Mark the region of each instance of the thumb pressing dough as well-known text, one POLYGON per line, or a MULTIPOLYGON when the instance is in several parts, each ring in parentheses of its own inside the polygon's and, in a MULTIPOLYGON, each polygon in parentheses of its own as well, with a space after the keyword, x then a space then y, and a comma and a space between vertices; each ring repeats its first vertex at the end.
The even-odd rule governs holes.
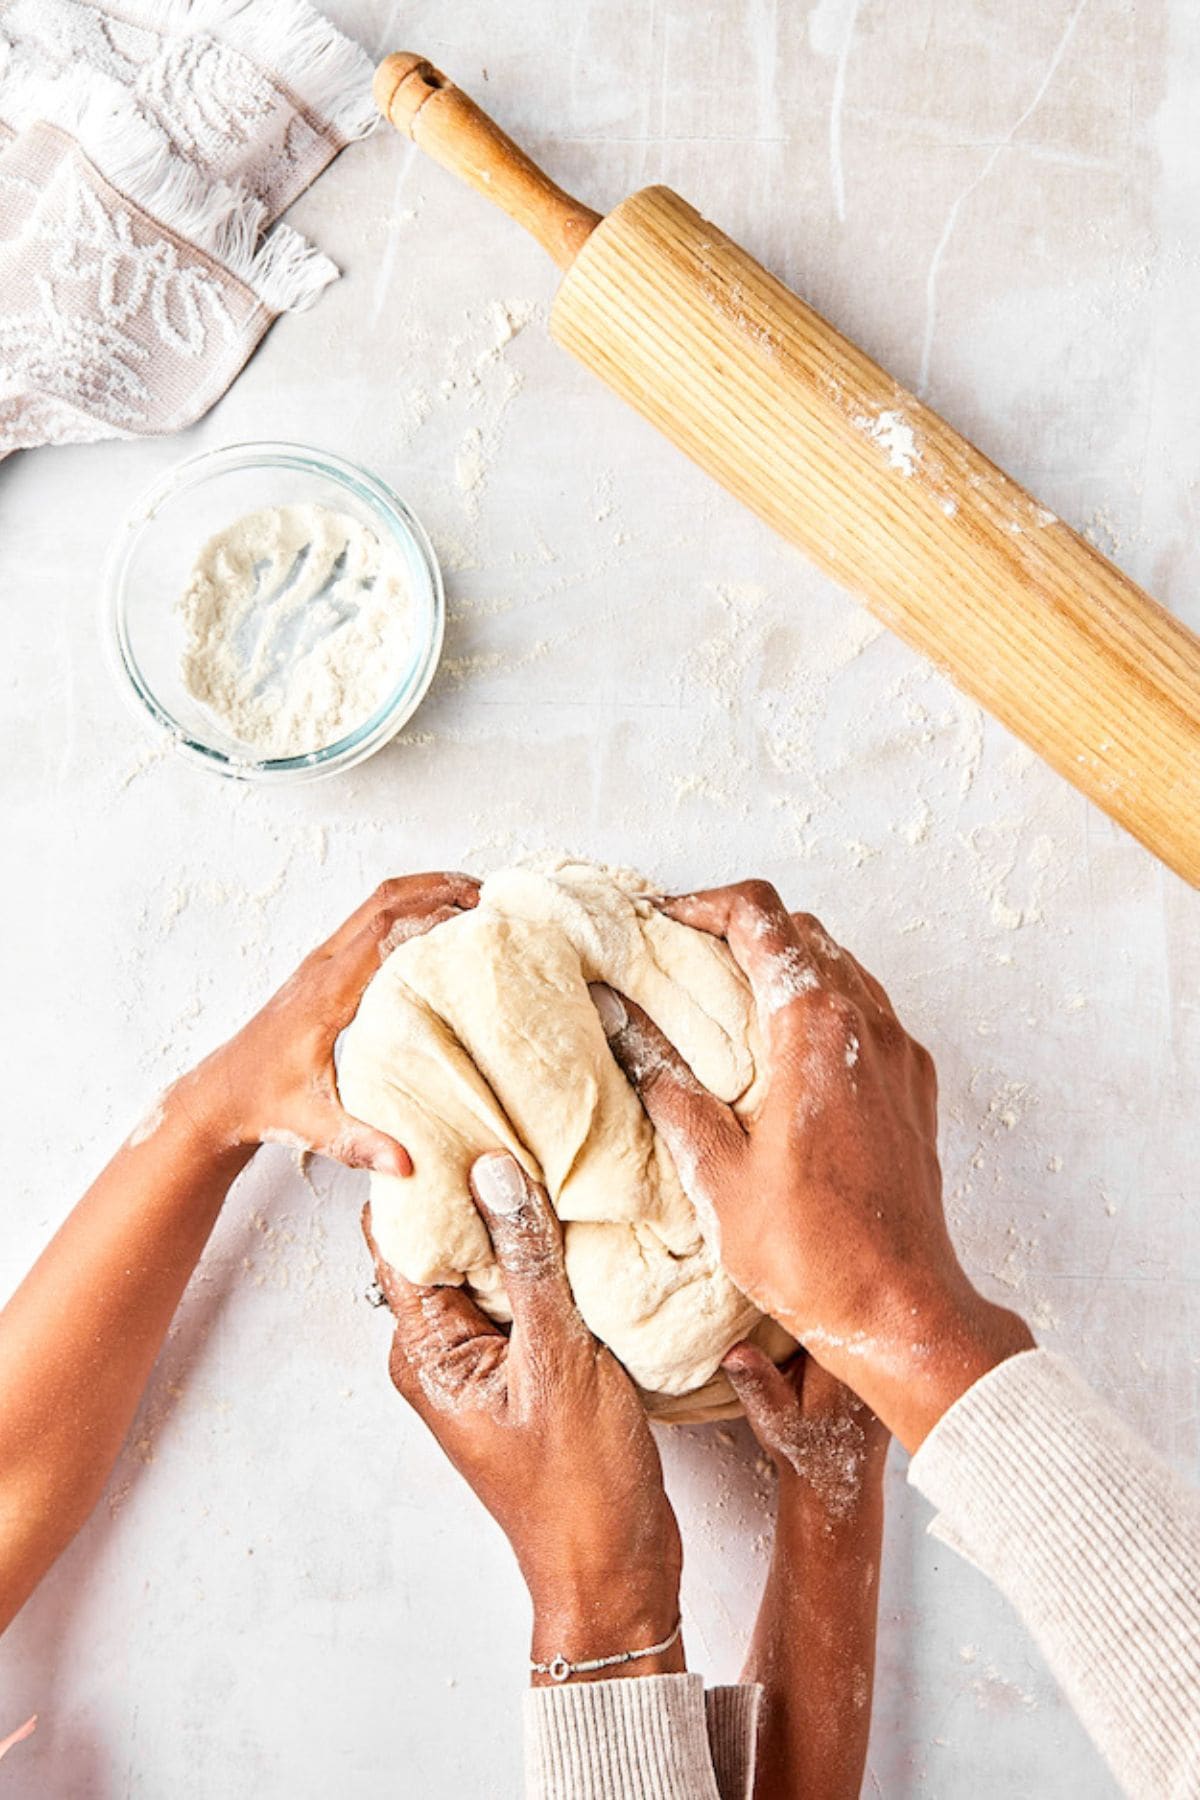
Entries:
POLYGON ((649 884, 628 872, 563 861, 501 871, 484 881, 479 906, 395 947, 372 980, 342 1044, 338 1081, 344 1105, 357 1116, 397 1137, 412 1153, 416 1173, 406 1181, 375 1174, 370 1182, 373 1231, 381 1255, 416 1284, 465 1283, 489 1317, 506 1322, 511 1315, 487 1230, 471 1199, 467 1175, 480 1153, 507 1148, 547 1190, 562 1222, 568 1276, 583 1320, 622 1360, 657 1416, 683 1419, 724 1416, 739 1410, 718 1364, 730 1346, 749 1334, 779 1357, 792 1345, 732 1284, 682 1187, 669 1153, 610 1051, 586 984, 603 980, 638 1003, 679 1049, 701 1082, 743 1115, 754 1109, 765 1073, 762 1043, 749 986, 722 942, 666 918, 648 902, 649 884))

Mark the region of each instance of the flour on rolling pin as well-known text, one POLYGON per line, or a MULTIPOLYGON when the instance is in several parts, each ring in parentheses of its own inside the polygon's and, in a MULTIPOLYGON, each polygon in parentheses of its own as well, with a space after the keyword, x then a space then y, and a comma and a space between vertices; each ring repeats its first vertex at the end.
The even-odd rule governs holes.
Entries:
POLYGON ((854 419, 855 426, 866 431, 873 441, 880 445, 887 457, 889 467, 907 478, 913 475, 921 458, 912 427, 897 410, 886 410, 873 417, 858 414, 854 419))
POLYGON ((177 607, 187 633, 180 666, 185 686, 256 758, 304 756, 344 738, 382 707, 411 660, 416 621, 403 559, 357 517, 313 504, 265 508, 240 517, 204 544, 177 607))

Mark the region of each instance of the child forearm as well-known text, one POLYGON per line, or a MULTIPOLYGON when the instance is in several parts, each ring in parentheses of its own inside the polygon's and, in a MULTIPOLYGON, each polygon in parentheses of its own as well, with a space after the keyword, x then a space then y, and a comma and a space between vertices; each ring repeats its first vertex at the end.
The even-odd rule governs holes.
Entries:
POLYGON ((0 1631, 88 1516, 111 1471, 175 1309, 204 1247, 228 1189, 260 1143, 276 1140, 401 1178, 412 1170, 404 1146, 342 1109, 334 1069, 334 1045, 397 930, 408 937, 475 903, 477 884, 465 876, 435 873, 388 881, 311 955, 249 1024, 176 1086, 125 1143, 72 1213, 0 1315, 0 1631))
POLYGON ((779 1470, 779 1490, 773 1555, 744 1678, 765 1688, 755 1790, 756 1800, 856 1800, 861 1788, 869 1731, 883 1516, 883 1477, 889 1437, 883 1425, 854 1394, 802 1353, 780 1370, 750 1343, 731 1350, 723 1363, 753 1430, 779 1470))
POLYGON ((856 1800, 861 1790, 870 1724, 883 1509, 881 1483, 866 1483, 853 1514, 834 1519, 797 1477, 782 1477, 774 1553, 744 1677, 765 1687, 755 1795, 779 1800, 856 1800))
POLYGON ((167 1094, 151 1121, 126 1142, 84 1196, 0 1314, 0 1629, 4 1628, 95 1506, 112 1469, 176 1307, 201 1253, 229 1187, 252 1153, 252 1146, 229 1143, 200 1071, 167 1094))

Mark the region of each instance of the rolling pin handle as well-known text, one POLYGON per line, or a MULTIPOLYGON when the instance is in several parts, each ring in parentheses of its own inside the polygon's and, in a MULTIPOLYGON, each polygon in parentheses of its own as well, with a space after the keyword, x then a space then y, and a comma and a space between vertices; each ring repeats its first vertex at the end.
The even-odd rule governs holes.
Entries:
POLYGON ((470 99, 428 61, 412 53, 392 53, 378 66, 372 88, 379 112, 435 160, 498 205, 534 236, 559 267, 567 269, 601 217, 566 194, 470 99))
POLYGON ((430 96, 448 85, 445 77, 428 61, 412 53, 391 53, 376 69, 373 84, 373 93, 378 111, 398 130, 412 137, 413 121, 420 108, 430 96))

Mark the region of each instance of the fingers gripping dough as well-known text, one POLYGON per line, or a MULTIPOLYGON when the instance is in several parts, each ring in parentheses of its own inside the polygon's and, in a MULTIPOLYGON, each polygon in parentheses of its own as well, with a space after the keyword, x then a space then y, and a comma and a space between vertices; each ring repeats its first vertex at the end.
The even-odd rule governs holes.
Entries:
POLYGON ((609 1344, 649 1396, 677 1397, 654 1408, 687 1416, 729 1397, 717 1367, 726 1350, 758 1324, 760 1316, 725 1275, 703 1237, 670 1158, 610 1052, 586 984, 604 980, 640 1004, 682 1052, 701 1082, 743 1112, 754 1105, 760 1043, 750 989, 722 943, 662 916, 645 898, 639 878, 584 864, 561 863, 501 872, 485 881, 478 907, 393 950, 370 985, 342 1045, 338 1084, 349 1111, 401 1139, 413 1156, 416 1172, 408 1181, 372 1176, 372 1226, 380 1251, 408 1280, 467 1284, 493 1318, 510 1317, 485 1226, 471 1201, 467 1173, 482 1151, 505 1147, 546 1187, 564 1224, 566 1265, 579 1309, 593 1333, 609 1344))

